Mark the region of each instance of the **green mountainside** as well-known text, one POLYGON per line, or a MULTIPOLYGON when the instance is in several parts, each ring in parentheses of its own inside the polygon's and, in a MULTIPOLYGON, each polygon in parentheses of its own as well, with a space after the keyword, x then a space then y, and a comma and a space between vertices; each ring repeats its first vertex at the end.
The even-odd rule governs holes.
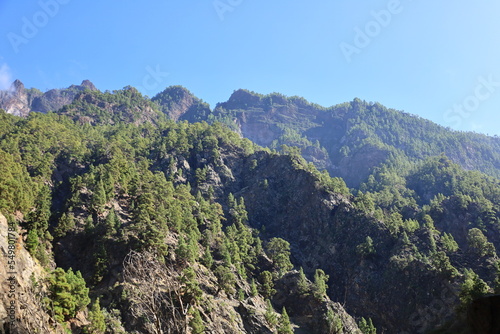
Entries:
MULTIPOLYGON (((17 321, 12 333, 50 332, 99 333, 293 333, 472 333, 493 330, 494 322, 485 316, 497 302, 492 296, 500 290, 500 192, 498 139, 476 134, 452 132, 423 119, 359 100, 325 109, 299 98, 273 94, 264 96, 241 89, 211 111, 208 105, 180 86, 172 86, 150 100, 131 87, 112 92, 83 89, 59 109, 46 113, 31 112, 24 118, 0 110, 0 233, 14 225, 20 236, 16 243, 17 287, 27 307, 16 306, 17 321)), ((9 299, 4 301, 0 316, 6 318, 9 299)), ((0 247, 8 254, 7 238, 1 238, 0 247)))
POLYGON ((320 169, 327 169, 332 175, 343 177, 349 186, 356 187, 367 180, 368 176, 384 165, 406 169, 408 164, 433 156, 444 154, 454 162, 469 170, 478 170, 495 177, 500 177, 500 138, 484 136, 480 134, 452 131, 419 117, 387 108, 377 103, 369 103, 358 99, 327 108, 311 103, 300 97, 287 97, 277 93, 262 95, 244 90, 236 90, 227 102, 219 103, 211 114, 204 119, 209 122, 218 121, 222 122, 259 145, 277 149, 284 145, 299 147, 303 156, 320 169))

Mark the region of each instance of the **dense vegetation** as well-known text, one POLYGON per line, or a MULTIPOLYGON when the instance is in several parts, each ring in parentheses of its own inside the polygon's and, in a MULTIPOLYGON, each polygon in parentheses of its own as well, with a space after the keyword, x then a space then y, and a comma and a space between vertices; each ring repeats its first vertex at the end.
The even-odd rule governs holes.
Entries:
MULTIPOLYGON (((50 272, 49 291, 44 302, 57 321, 62 323, 75 317, 77 312, 88 307, 93 321, 85 331, 95 333, 103 332, 101 323, 118 323, 117 328, 107 328, 112 333, 118 328, 156 332, 175 325, 181 333, 184 321, 195 333, 202 333, 205 326, 202 316, 215 307, 210 295, 214 293, 199 276, 202 272, 210 272, 217 281, 218 293, 242 300, 249 297, 272 298, 274 282, 291 270, 289 243, 280 238, 260 239, 258 231, 249 227, 244 199, 214 188, 207 181, 214 168, 220 173, 228 173, 224 161, 226 154, 248 157, 259 148, 220 125, 174 123, 158 115, 152 123, 136 110, 152 105, 131 87, 114 93, 87 92, 56 114, 31 113, 28 118, 19 118, 0 111, 0 165, 2 176, 0 183, 0 213, 16 214, 24 231, 27 250, 50 272), (155 262, 169 274, 163 278, 179 288, 176 300, 165 298, 160 301, 176 311, 158 323, 152 319, 159 315, 148 309, 141 294, 135 295, 134 282, 151 274, 151 268, 142 273, 137 269, 155 262), (114 271, 121 272, 122 285, 104 288, 114 271), (125 268, 121 264, 136 260, 134 254, 153 257, 125 268), (120 323, 130 312, 140 323, 120 323), (112 301, 102 302, 103 293, 113 295, 112 301), (90 117, 90 122, 82 122, 83 117, 90 117), (71 252, 71 261, 64 256, 71 252), (189 309, 188 315, 180 309, 189 309)), ((268 324, 281 332, 289 332, 290 324, 285 310, 279 321, 268 324)))
POLYGON ((443 154, 466 169, 478 170, 495 177, 500 177, 500 138, 469 132, 458 132, 450 130, 419 117, 387 108, 378 103, 367 102, 356 98, 352 102, 340 104, 327 108, 311 103, 300 97, 287 97, 277 93, 263 95, 243 90, 234 91, 230 99, 226 102, 218 104, 213 113, 204 119, 209 122, 220 121, 261 145, 279 149, 283 145, 298 146, 307 160, 315 163, 318 168, 329 170, 332 175, 343 177, 349 185, 357 187, 372 173, 374 168, 386 163, 398 169, 407 169, 409 165, 426 158, 443 154), (366 166, 358 166, 362 160, 366 166))
POLYGON ((229 101, 210 112, 208 106, 179 87, 171 87, 149 101, 131 86, 116 92, 80 91, 71 103, 54 113, 30 113, 26 119, 0 112, 0 212, 19 222, 26 248, 47 271, 44 306, 59 323, 68 324, 84 309, 91 323, 80 326, 88 333, 162 332, 249 331, 292 333, 292 322, 317 333, 355 333, 358 329, 342 308, 331 300, 345 304, 348 312, 356 317, 362 333, 376 333, 375 327, 389 331, 422 331, 440 327, 453 333, 465 323, 467 308, 475 298, 500 291, 500 195, 498 139, 475 134, 452 132, 421 119, 358 100, 325 109, 297 97, 288 98, 277 93, 266 96, 238 90, 229 101), (279 135, 266 136, 265 149, 238 135, 251 120, 279 135), (341 177, 331 177, 321 166, 338 176, 343 165, 350 167, 351 190, 341 177), (428 315, 428 305, 438 301, 452 313, 428 315), (359 166, 358 155, 371 157, 364 166, 359 166), (412 323, 400 325, 400 318, 412 318, 412 323), (205 122, 172 121, 172 112, 176 119, 205 122))

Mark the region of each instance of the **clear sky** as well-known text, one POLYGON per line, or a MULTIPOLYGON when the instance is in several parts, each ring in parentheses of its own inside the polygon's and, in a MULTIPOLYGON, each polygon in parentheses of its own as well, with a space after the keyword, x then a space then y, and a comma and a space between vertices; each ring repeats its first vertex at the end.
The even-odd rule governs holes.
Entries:
POLYGON ((311 101, 326 106, 349 101, 356 97, 415 114, 452 128, 500 135, 500 2, 492 0, 452 0, 441 1, 419 0, 350 1, 334 0, 301 1, 287 0, 130 0, 112 1, 43 0, 37 1, 0 0, 0 89, 17 77, 27 86, 41 89, 62 88, 89 78, 100 90, 116 90, 128 85, 137 87, 145 94, 151 96, 171 85, 183 85, 214 107, 216 103, 226 101, 235 89, 244 88, 265 94, 273 92, 302 96, 311 101))

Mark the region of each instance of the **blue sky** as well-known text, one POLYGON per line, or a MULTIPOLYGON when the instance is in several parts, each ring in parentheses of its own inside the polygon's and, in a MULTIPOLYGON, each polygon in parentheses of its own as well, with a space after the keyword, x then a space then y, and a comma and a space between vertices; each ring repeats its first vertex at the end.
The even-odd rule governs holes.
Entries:
POLYGON ((415 114, 455 129, 500 135, 500 22, 498 18, 500 3, 491 0, 469 1, 391 0, 381 1, 205 0, 175 1, 171 0, 115 1, 40 0, 36 1, 0 0, 0 88, 17 77, 27 86, 44 90, 66 87, 88 78, 101 90, 119 89, 127 85, 138 87, 144 94, 152 96, 170 85, 181 84, 214 107, 217 102, 226 101, 234 89, 245 88, 264 94, 274 92, 302 96, 311 101, 326 106, 349 101, 356 97, 415 114))

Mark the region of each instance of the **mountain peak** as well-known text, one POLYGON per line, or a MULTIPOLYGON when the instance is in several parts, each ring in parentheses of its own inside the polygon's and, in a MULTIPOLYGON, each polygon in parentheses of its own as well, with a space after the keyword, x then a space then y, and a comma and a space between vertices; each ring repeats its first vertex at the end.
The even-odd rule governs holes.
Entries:
POLYGON ((260 94, 250 91, 246 89, 236 89, 231 95, 229 99, 229 101, 236 101, 250 99, 256 99, 254 98, 260 99, 260 94))
POLYGON ((93 83, 91 81, 87 80, 83 80, 81 84, 81 86, 82 86, 92 91, 97 91, 97 89, 93 83))
POLYGON ((201 114, 204 117, 211 112, 210 107, 204 102, 198 98, 186 88, 179 85, 169 86, 163 91, 154 96, 151 100, 159 105, 160 109, 172 119, 175 120, 186 120, 195 121, 201 114))
POLYGON ((261 101, 263 95, 250 91, 246 89, 238 89, 233 92, 227 102, 223 103, 226 107, 232 108, 239 106, 243 106, 258 105, 261 101))
POLYGON ((24 90, 25 88, 24 84, 18 79, 16 79, 12 84, 11 86, 11 90, 14 92, 19 92, 24 90))

